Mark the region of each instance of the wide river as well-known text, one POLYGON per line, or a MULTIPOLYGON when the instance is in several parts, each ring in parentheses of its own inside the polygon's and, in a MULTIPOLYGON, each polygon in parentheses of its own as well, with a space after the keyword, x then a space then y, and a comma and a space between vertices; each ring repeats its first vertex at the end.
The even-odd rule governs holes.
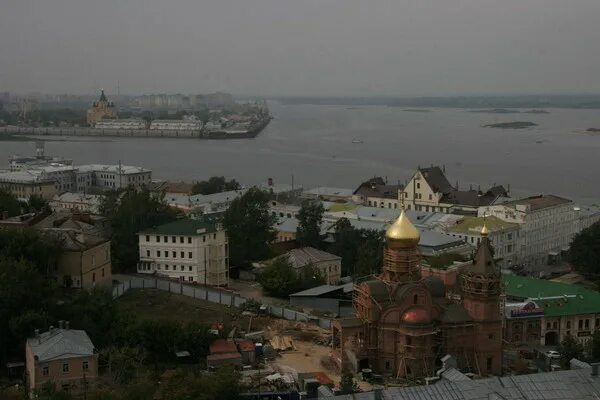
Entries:
MULTIPOLYGON (((428 112, 405 111, 401 108, 378 106, 356 107, 312 105, 285 105, 271 101, 270 108, 275 118, 256 139, 224 140, 104 138, 55 138, 46 142, 46 154, 75 159, 75 164, 90 163, 123 163, 151 168, 156 179, 196 180, 218 175, 235 178, 245 184, 264 182, 270 177, 281 183, 291 183, 293 175, 295 185, 310 187, 321 185, 353 188, 364 179, 377 175, 388 177, 389 182, 405 182, 418 166, 445 165, 449 180, 463 188, 480 185, 482 189, 494 183, 509 185, 514 195, 549 193, 565 196, 589 204, 600 201, 600 137, 580 133, 590 127, 600 128, 600 110, 548 109, 549 114, 508 114, 476 113, 461 109, 432 109, 428 112), (483 128, 485 124, 514 121, 533 121, 539 126, 521 130, 483 128)), ((31 142, 0 141, 0 160, 7 160, 11 154, 33 154, 35 145, 31 142)))

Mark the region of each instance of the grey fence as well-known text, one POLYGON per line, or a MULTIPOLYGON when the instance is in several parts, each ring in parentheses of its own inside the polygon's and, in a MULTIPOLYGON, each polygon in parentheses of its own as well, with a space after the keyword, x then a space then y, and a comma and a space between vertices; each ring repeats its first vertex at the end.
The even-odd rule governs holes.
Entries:
MULTIPOLYGON (((198 299, 205 300, 210 302, 238 308, 242 306, 248 299, 242 296, 216 288, 198 287, 180 282, 169 281, 157 278, 144 278, 136 276, 125 282, 114 286, 112 294, 114 299, 120 297, 130 289, 134 289, 153 288, 198 299)), ((275 317, 292 321, 307 322, 313 321, 320 327, 324 329, 330 329, 332 324, 332 320, 327 318, 320 317, 279 306, 270 305, 267 308, 269 314, 275 317)))

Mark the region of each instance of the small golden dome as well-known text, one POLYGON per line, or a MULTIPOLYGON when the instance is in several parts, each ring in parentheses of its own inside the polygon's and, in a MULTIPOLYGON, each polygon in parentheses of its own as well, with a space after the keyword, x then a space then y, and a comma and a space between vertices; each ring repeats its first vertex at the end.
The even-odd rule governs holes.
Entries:
POLYGON ((420 238, 420 234, 418 230, 410 221, 403 209, 399 217, 386 231, 386 238, 388 247, 392 249, 416 247, 418 245, 420 238))
POLYGON ((484 222, 483 228, 482 226, 481 232, 480 232, 482 236, 488 236, 489 232, 488 228, 487 227, 484 222))

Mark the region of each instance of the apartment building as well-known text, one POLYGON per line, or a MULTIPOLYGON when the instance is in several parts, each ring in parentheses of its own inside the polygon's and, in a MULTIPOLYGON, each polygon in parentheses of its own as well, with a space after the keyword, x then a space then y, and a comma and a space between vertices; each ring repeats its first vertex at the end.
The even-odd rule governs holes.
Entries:
POLYGON ((504 221, 518 224, 520 228, 519 246, 516 257, 518 263, 523 263, 529 266, 543 265, 550 262, 562 252, 568 250, 578 224, 578 220, 574 205, 571 200, 552 195, 539 195, 495 205, 480 207, 478 211, 479 216, 493 216, 504 221))
POLYGON ((138 233, 140 260, 137 267, 138 273, 154 274, 186 282, 217 286, 224 286, 228 285, 229 252, 227 235, 220 222, 205 215, 202 219, 182 219, 146 230, 138 233))
POLYGON ((59 321, 59 328, 50 327, 49 331, 42 333, 36 330, 34 337, 27 339, 26 346, 26 378, 28 389, 33 395, 47 383, 53 383, 57 389, 76 395, 87 393, 94 388, 98 375, 98 355, 91 340, 85 331, 70 329, 69 322, 59 321))

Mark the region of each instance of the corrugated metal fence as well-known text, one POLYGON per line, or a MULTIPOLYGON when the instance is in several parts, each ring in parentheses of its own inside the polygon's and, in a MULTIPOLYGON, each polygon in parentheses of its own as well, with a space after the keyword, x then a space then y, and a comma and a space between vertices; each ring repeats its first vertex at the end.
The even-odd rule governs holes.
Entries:
MULTIPOLYGON (((117 298, 121 296, 130 289, 152 288, 199 299, 228 306, 239 307, 247 301, 245 297, 229 292, 213 288, 203 287, 198 287, 180 282, 171 281, 150 277, 146 278, 140 277, 132 277, 128 281, 119 284, 113 287, 113 298, 117 298)), ((331 329, 331 319, 315 316, 279 306, 267 305, 267 309, 270 315, 288 320, 306 322, 312 321, 319 325, 322 329, 331 329)))

